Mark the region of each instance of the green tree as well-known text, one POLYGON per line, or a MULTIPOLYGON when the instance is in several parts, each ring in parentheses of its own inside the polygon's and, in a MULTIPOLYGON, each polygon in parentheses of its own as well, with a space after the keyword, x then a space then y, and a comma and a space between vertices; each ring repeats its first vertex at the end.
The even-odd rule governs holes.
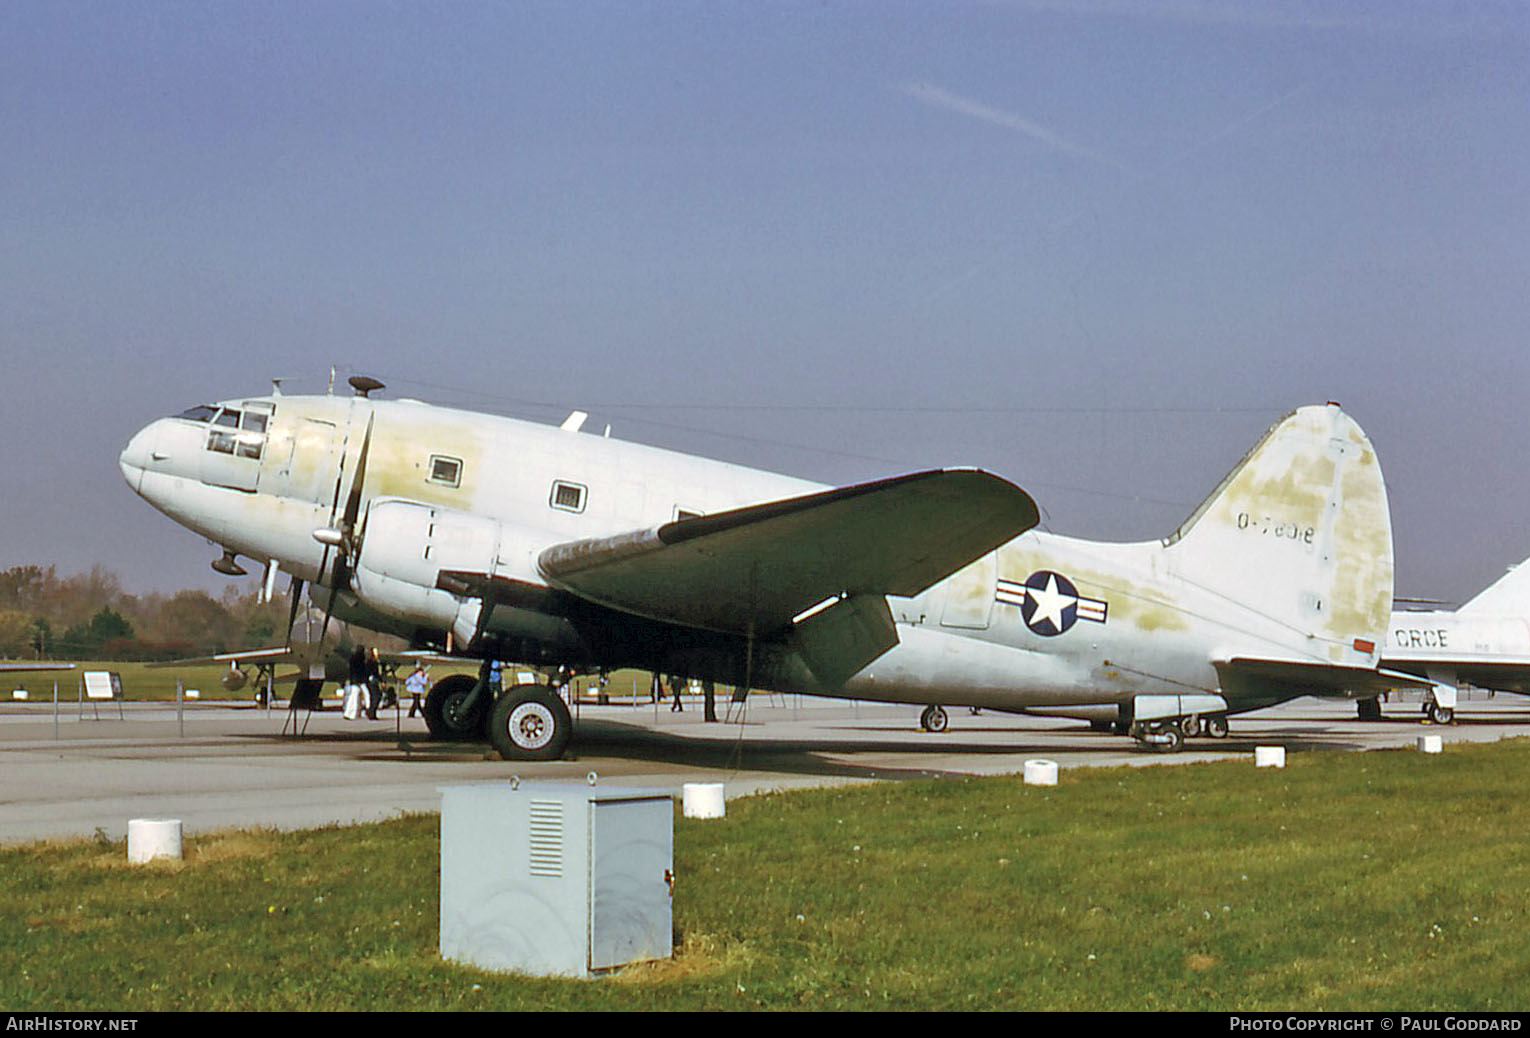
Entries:
POLYGON ((31 647, 32 619, 26 612, 17 609, 0 609, 0 656, 15 658, 24 655, 31 647))
POLYGON ((31 626, 32 632, 31 647, 37 659, 41 659, 51 650, 53 639, 51 626, 45 617, 36 617, 32 622, 31 626))

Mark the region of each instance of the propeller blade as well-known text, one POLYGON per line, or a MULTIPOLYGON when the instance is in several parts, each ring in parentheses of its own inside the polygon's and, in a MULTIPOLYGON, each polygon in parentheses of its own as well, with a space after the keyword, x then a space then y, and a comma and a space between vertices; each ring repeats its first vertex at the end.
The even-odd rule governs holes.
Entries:
POLYGON ((363 496, 367 462, 375 417, 370 414, 360 450, 340 529, 344 534, 345 542, 336 558, 334 587, 338 589, 349 585, 353 556, 358 555, 360 548, 360 535, 357 528, 363 496))
POLYGON ((287 647, 290 649, 293 642, 292 631, 295 625, 297 614, 301 601, 301 593, 304 581, 296 576, 293 576, 290 588, 290 599, 288 627, 287 647))

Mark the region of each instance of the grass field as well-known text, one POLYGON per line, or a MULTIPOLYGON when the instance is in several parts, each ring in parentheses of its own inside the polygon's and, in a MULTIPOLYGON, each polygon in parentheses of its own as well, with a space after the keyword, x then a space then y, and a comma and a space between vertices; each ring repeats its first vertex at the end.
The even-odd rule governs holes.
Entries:
POLYGON ((237 832, 188 838, 186 861, 130 868, 121 842, 42 846, 0 850, 0 1004, 9 1010, 328 1009, 906 1009, 1523 1010, 1530 1002, 1530 858, 1523 846, 1530 824, 1530 741, 1453 746, 1439 756, 1406 751, 1299 755, 1282 772, 1239 763, 1067 771, 1058 787, 1026 787, 1016 779, 912 782, 734 800, 724 821, 676 820, 675 959, 592 981, 551 981, 482 973, 438 959, 438 837, 435 817, 305 833, 237 832))

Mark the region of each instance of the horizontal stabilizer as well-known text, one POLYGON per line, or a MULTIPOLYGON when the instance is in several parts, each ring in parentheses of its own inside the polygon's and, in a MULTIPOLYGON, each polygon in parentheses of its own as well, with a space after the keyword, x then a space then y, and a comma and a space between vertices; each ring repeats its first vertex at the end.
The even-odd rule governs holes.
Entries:
POLYGON ((539 556, 539 569, 551 583, 582 598, 625 612, 724 632, 764 634, 784 627, 795 617, 835 596, 913 595, 1034 526, 1040 517, 1030 496, 1008 481, 979 470, 939 470, 912 474, 673 522, 652 529, 552 546, 539 556))
MULTIPOLYGON (((1452 659, 1448 658, 1430 659, 1428 668, 1433 672, 1449 674, 1456 684, 1482 689, 1530 695, 1530 659, 1517 656, 1491 659, 1471 658, 1452 659)), ((1398 687, 1426 687, 1438 683, 1413 673, 1403 673, 1410 680, 1397 682, 1398 687)), ((1399 662, 1398 667, 1411 667, 1409 663, 1399 662)))
POLYGON ((167 669, 179 667, 208 666, 219 663, 227 663, 233 665, 244 663, 265 664, 279 664, 289 662, 295 658, 290 647, 283 646, 230 652, 200 657, 192 657, 150 662, 144 665, 148 669, 167 669))
POLYGON ((1281 659, 1239 657, 1215 663, 1224 693, 1229 697, 1249 701, 1263 699, 1281 701, 1302 696, 1366 698, 1410 684, 1407 675, 1389 673, 1373 668, 1281 659))

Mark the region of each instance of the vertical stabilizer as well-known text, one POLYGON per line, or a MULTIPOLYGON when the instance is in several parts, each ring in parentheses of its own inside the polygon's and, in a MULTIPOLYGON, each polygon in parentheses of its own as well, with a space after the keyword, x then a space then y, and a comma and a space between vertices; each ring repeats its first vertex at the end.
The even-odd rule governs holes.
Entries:
POLYGON ((1530 617, 1530 559, 1509 569, 1507 573, 1459 608, 1458 613, 1482 615, 1524 617, 1530 617))
POLYGON ((1300 408, 1276 424, 1166 544, 1165 560, 1177 575, 1271 620, 1280 645, 1305 657, 1343 665, 1370 666, 1376 663, 1390 616, 1393 588, 1392 536, 1386 492, 1375 451, 1361 428, 1335 404, 1300 408))

